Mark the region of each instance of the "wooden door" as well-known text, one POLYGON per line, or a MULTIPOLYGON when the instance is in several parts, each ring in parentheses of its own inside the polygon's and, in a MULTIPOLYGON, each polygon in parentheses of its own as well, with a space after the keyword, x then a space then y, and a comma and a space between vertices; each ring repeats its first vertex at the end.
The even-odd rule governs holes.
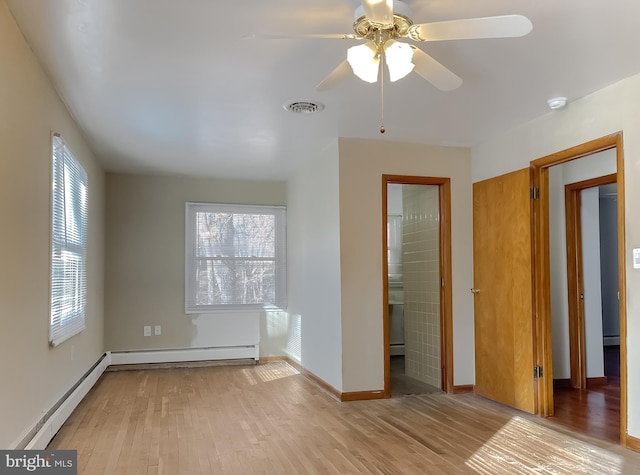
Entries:
POLYGON ((473 184, 474 275, 475 349, 476 373, 475 392, 482 396, 530 413, 535 412, 534 375, 534 334, 532 302, 532 251, 530 185, 529 168, 473 184))

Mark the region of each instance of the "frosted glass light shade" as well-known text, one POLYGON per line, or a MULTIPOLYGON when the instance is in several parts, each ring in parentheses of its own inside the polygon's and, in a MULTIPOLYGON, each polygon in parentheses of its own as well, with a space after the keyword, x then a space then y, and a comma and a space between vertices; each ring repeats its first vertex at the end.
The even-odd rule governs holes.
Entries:
POLYGON ((388 40, 384 46, 386 63, 389 70, 390 81, 394 82, 408 75, 413 70, 415 66, 412 61, 413 55, 413 51, 409 44, 398 42, 394 40, 388 40))
POLYGON ((347 52, 347 60, 351 67, 355 75, 364 81, 371 83, 375 83, 377 81, 379 65, 379 57, 375 43, 371 42, 349 48, 347 52))

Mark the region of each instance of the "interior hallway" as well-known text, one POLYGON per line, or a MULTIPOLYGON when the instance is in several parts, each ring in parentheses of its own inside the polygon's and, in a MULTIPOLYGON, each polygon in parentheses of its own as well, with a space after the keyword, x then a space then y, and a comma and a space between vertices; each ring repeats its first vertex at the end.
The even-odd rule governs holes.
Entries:
POLYGON ((607 384, 605 385, 591 387, 585 391, 568 387, 554 388, 554 403, 555 415, 550 419, 587 435, 619 444, 620 436, 620 353, 619 346, 604 347, 605 374, 607 378, 607 384))

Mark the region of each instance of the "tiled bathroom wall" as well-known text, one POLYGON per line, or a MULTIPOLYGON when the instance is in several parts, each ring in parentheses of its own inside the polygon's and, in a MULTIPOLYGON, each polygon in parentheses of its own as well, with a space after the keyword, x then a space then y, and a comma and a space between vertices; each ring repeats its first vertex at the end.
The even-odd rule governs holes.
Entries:
POLYGON ((439 221, 439 187, 435 185, 403 185, 403 256, 405 339, 405 371, 406 375, 434 386, 441 387, 440 350, 440 310, 439 221))

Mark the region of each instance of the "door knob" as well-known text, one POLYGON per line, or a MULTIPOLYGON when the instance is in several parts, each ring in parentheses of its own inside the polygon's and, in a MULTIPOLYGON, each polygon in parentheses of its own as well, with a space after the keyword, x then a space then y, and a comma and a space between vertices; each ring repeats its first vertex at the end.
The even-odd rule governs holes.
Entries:
POLYGON ((474 288, 472 288, 470 289, 471 293, 475 294, 480 292, 480 289, 474 288))

